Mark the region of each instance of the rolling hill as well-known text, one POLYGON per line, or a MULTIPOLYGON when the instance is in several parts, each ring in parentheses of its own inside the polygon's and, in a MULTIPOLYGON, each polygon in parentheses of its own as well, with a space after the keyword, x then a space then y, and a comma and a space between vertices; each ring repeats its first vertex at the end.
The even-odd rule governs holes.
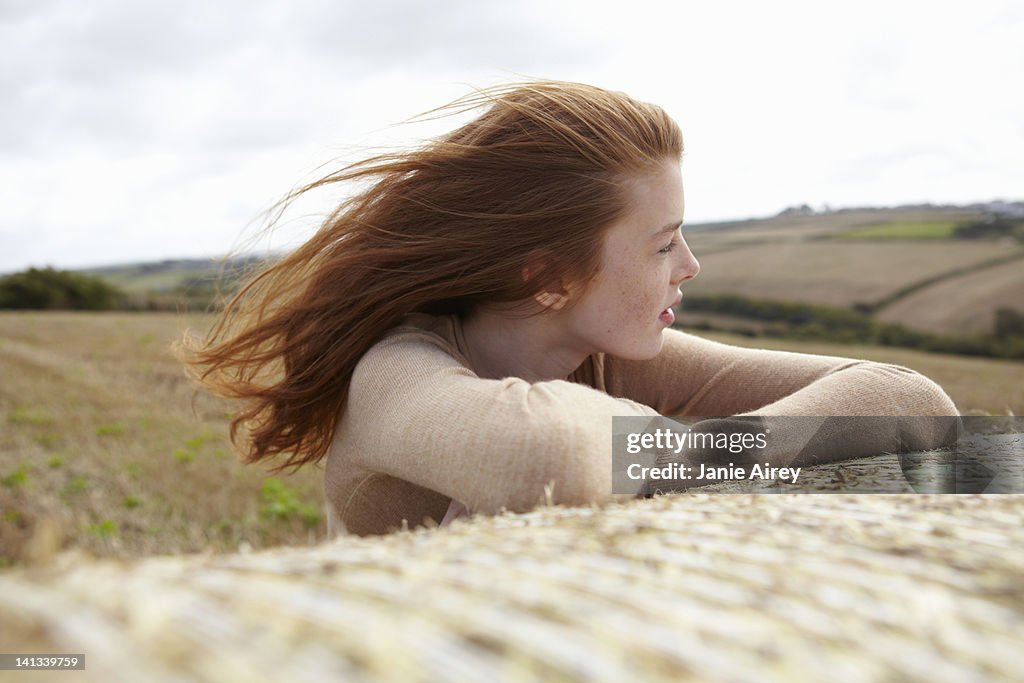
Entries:
MULTIPOLYGON (((997 309, 1011 307, 1024 314, 1024 241, 1010 237, 957 238, 956 227, 993 219, 992 204, 965 207, 914 206, 883 209, 850 209, 817 213, 807 210, 788 210, 770 218, 683 226, 685 237, 702 265, 700 276, 683 288, 686 298, 731 295, 766 301, 810 304, 867 311, 879 322, 897 323, 913 330, 941 334, 991 334, 997 309)), ((193 310, 209 307, 217 281, 223 291, 230 291, 260 260, 250 256, 225 262, 208 259, 183 259, 97 268, 81 272, 101 277, 136 297, 147 298, 156 309, 187 305, 193 310)), ((722 316, 689 310, 684 297, 680 322, 718 326, 722 316)), ((1021 214, 1024 204, 998 204, 1021 214)))
MULTIPOLYGON (((1024 314, 1024 243, 1012 237, 957 238, 955 227, 992 218, 982 209, 967 210, 957 207, 912 208, 856 210, 817 214, 782 215, 760 221, 683 227, 689 244, 702 265, 701 275, 683 289, 686 296, 736 295, 752 299, 811 304, 870 311, 878 322, 897 323, 910 329, 941 334, 991 333, 998 308, 1014 308, 1024 314)), ((684 298, 682 320, 694 323, 721 318, 687 311, 684 298)))

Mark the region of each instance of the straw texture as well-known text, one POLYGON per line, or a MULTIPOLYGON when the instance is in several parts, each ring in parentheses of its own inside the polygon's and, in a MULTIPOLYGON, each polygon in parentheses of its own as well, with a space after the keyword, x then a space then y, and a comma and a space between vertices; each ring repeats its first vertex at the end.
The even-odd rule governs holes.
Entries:
MULTIPOLYGON (((1024 502, 1020 495, 733 495, 685 493, 596 508, 543 507, 530 513, 458 520, 452 526, 373 538, 345 537, 314 547, 225 555, 163 557, 125 563, 64 553, 52 567, 12 570, 0 575, 0 641, 8 652, 77 652, 86 654, 86 672, 76 672, 76 681, 130 681, 499 680, 814 680, 869 681, 925 679, 932 681, 1021 680, 1024 667, 1024 502)), ((56 671, 32 680, 58 680, 56 671)))

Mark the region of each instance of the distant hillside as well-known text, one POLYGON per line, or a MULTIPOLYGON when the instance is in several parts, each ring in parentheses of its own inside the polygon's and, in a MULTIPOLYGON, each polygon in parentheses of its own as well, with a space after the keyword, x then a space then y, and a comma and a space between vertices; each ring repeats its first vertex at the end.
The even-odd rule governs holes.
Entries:
MULTIPOLYGON (((915 205, 890 208, 852 208, 817 211, 806 205, 791 207, 770 218, 684 225, 684 235, 703 266, 699 277, 684 286, 681 324, 754 331, 765 329, 765 320, 739 320, 734 311, 726 316, 707 300, 726 295, 764 301, 814 305, 859 312, 880 323, 900 324, 912 330, 936 334, 991 334, 995 329, 998 310, 1009 309, 1024 312, 1024 202, 994 202, 964 206, 915 205)), ((212 259, 170 259, 157 262, 117 265, 80 271, 100 277, 130 294, 145 308, 201 310, 216 305, 216 292, 229 293, 250 273, 259 268, 261 260, 253 256, 223 262, 212 259)))
POLYGON ((722 325, 726 322, 704 299, 732 295, 758 300, 826 306, 862 312, 881 322, 901 324, 909 329, 940 334, 982 334, 994 332, 997 310, 1008 308, 1024 313, 1024 203, 997 202, 998 212, 990 211, 992 204, 972 207, 902 207, 895 209, 856 209, 819 213, 797 207, 769 219, 683 227, 688 243, 702 264, 701 274, 685 287, 682 322, 722 325))
POLYGON ((169 292, 189 278, 213 279, 222 272, 233 273, 264 260, 258 257, 238 257, 226 261, 212 258, 198 259, 167 259, 159 261, 113 265, 79 270, 78 272, 103 278, 129 292, 169 292))
POLYGON ((161 310, 204 310, 216 306, 218 294, 231 294, 248 275, 259 268, 267 259, 262 257, 248 256, 229 259, 166 259, 161 261, 115 265, 79 270, 79 272, 97 277, 119 288, 131 297, 134 307, 161 310))

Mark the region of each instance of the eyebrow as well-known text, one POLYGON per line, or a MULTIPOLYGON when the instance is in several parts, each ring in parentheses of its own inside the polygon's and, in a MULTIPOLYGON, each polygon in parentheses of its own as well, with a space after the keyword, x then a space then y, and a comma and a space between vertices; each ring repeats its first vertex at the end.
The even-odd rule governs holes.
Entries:
POLYGON ((669 224, 660 229, 658 232, 652 235, 652 240, 654 237, 658 237, 667 233, 672 232, 679 228, 683 225, 684 221, 680 221, 678 222, 669 224))

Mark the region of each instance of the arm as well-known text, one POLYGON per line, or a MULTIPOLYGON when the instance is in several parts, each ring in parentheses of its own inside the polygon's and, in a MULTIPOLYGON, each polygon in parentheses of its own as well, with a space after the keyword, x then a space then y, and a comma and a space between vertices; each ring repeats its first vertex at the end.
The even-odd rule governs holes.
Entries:
POLYGON ((592 388, 564 381, 530 383, 517 378, 481 379, 451 356, 431 335, 410 333, 386 339, 369 350, 353 373, 345 419, 351 458, 360 466, 417 484, 462 502, 470 511, 492 513, 504 507, 512 511, 526 511, 545 499, 545 487, 554 481, 551 499, 553 503, 582 504, 612 499, 611 486, 612 415, 657 416, 653 409, 630 400, 612 397, 592 388))
POLYGON ((883 453, 938 448, 956 439, 956 419, 938 420, 910 416, 957 416, 957 408, 941 388, 926 377, 904 367, 845 358, 734 347, 669 329, 661 355, 645 363, 606 357, 605 380, 610 393, 650 404, 666 415, 739 416, 741 420, 704 420, 695 429, 714 432, 751 430, 751 418, 773 434, 765 451, 752 454, 683 453, 659 458, 659 464, 678 462, 714 464, 767 462, 772 466, 806 466, 883 453))
POLYGON ((665 331, 665 342, 661 354, 648 361, 626 361, 608 356, 605 360, 605 383, 609 392, 653 407, 664 415, 725 416, 734 415, 826 416, 957 415, 956 407, 943 390, 929 379, 905 367, 846 358, 737 347, 708 340, 670 328, 665 331))

